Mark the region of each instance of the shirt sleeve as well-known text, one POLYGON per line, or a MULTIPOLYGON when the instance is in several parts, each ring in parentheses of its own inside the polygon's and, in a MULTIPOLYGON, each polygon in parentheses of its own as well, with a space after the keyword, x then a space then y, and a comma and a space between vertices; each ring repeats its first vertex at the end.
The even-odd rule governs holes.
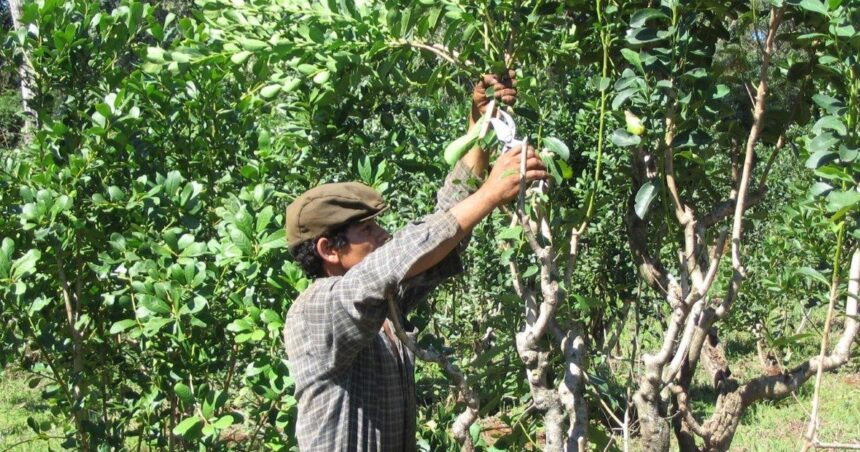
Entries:
POLYGON ((335 362, 337 366, 351 364, 354 357, 378 332, 388 311, 386 295, 397 296, 399 286, 412 266, 422 257, 448 239, 455 236, 459 227, 455 218, 449 212, 438 212, 411 223, 396 233, 386 244, 372 252, 331 286, 328 301, 332 303, 331 313, 333 349, 336 350, 335 362))
POLYGON ((442 188, 437 193, 437 198, 436 211, 447 211, 474 192, 477 186, 477 180, 469 168, 461 161, 458 162, 447 176, 442 188))
MULTIPOLYGON (((463 265, 460 255, 466 250, 471 236, 467 235, 453 251, 433 267, 422 273, 404 282, 400 289, 398 299, 404 317, 421 302, 427 298, 430 292, 447 279, 457 275, 463 272, 463 265)), ((447 211, 474 192, 478 182, 470 168, 461 161, 458 162, 447 176, 442 188, 437 193, 436 211, 447 211)))

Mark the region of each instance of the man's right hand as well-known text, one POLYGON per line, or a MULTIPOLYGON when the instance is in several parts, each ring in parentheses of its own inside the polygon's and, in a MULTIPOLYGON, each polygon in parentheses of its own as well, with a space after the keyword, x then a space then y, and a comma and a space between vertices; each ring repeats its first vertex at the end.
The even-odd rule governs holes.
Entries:
MULTIPOLYGON (((501 206, 515 199, 519 193, 520 183, 520 168, 523 149, 520 145, 501 155, 497 159, 489 175, 479 190, 495 207, 501 206)), ((537 180, 543 180, 547 178, 548 174, 544 165, 530 145, 526 151, 526 164, 525 179, 527 184, 537 180)))

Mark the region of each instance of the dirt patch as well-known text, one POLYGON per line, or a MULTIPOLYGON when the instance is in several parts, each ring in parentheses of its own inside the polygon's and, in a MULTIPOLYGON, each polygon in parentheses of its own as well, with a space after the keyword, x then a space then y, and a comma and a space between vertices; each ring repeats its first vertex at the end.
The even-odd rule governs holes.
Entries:
POLYGON ((854 387, 860 387, 860 373, 852 373, 854 374, 849 374, 844 377, 844 382, 848 385, 854 387))
POLYGON ((481 420, 481 434, 484 440, 487 444, 492 445, 501 437, 508 435, 512 432, 512 427, 497 417, 493 416, 481 420))
POLYGON ((796 437, 800 436, 802 432, 805 432, 807 426, 806 422, 799 420, 789 420, 786 425, 786 430, 787 434, 783 436, 792 437, 796 437))

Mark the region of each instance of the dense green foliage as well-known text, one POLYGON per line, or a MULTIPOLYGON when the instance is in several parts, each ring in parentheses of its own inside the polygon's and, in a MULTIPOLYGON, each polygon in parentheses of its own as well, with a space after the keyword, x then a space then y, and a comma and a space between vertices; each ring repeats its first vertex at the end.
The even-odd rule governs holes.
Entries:
MULTIPOLYGON (((614 427, 599 411, 622 416, 640 367, 628 364, 632 354, 658 348, 671 310, 642 269, 636 245, 666 262, 677 262, 685 228, 678 224, 667 178, 667 158, 683 199, 701 216, 730 198, 750 128, 769 8, 785 11, 784 24, 767 75, 771 82, 760 140, 754 141, 753 191, 761 198, 744 219, 746 283, 724 328, 747 330, 764 323, 767 343, 792 365, 806 358, 821 337, 817 330, 796 331, 803 317, 827 304, 833 269, 844 268, 857 239, 860 78, 858 70, 860 7, 857 1, 743 2, 642 2, 444 1, 328 2, 203 0, 194 7, 127 0, 111 6, 85 0, 26 2, 20 28, 3 36, 0 102, 0 282, 1 364, 17 362, 33 376, 52 412, 64 420, 65 447, 107 450, 122 447, 294 449, 295 398, 280 335, 290 301, 309 284, 284 249, 284 207, 296 194, 323 181, 360 180, 380 190, 393 207, 381 220, 392 229, 430 211, 446 168, 440 152, 465 130, 470 87, 481 73, 517 68, 520 94, 515 113, 521 134, 546 147, 555 136, 571 153, 546 157, 553 173, 552 190, 529 211, 546 213, 560 261, 565 260, 574 230, 582 237, 574 275, 557 309, 559 322, 584 326, 591 442, 603 445, 614 427), (17 64, 32 64, 37 118, 33 136, 20 135, 17 64)), ((541 269, 519 227, 497 213, 474 232, 465 275, 444 288, 417 315, 421 344, 450 352, 480 394, 482 416, 505 424, 494 447, 520 449, 544 429, 535 415, 514 337, 524 326, 522 300, 513 289, 507 265, 515 263, 526 283, 538 281, 541 269)), ((419 367, 419 444, 429 451, 457 447, 447 428, 463 407, 436 366, 419 367)), ((715 301, 728 289, 732 269, 726 257, 713 288, 715 301)), ((732 217, 718 218, 702 239, 712 246, 732 217)), ((564 360, 555 355, 550 370, 560 380, 564 360)), ((478 447, 490 447, 475 424, 472 437, 478 447)))

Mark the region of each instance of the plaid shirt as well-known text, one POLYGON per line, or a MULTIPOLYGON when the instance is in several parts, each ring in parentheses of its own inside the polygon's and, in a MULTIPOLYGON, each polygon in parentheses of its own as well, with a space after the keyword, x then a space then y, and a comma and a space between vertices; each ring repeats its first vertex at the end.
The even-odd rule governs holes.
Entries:
MULTIPOLYGON (((456 219, 447 211, 470 194, 466 182, 472 174, 464 164, 458 163, 437 195, 436 212, 409 224, 342 276, 319 278, 295 300, 288 313, 283 332, 298 404, 297 437, 301 451, 411 451, 416 449, 416 409, 413 355, 396 338, 390 339, 383 329, 389 310, 384 296, 394 290, 404 316, 445 279, 462 270, 459 255, 466 242, 435 266, 422 274, 404 281, 406 273, 419 258, 456 234, 458 227, 456 219)), ((408 334, 414 337, 418 332, 405 321, 408 334)))

